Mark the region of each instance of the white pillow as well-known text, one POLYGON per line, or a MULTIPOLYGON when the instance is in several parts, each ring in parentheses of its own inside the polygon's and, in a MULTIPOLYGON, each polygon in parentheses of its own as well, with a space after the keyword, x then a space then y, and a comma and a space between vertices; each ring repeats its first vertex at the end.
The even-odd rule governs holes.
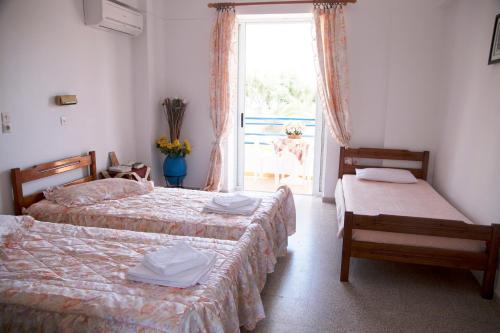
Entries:
POLYGON ((356 169, 356 178, 360 179, 385 182, 398 183, 406 184, 417 183, 417 179, 415 177, 410 171, 402 169, 380 168, 366 168, 364 169, 356 169))
POLYGON ((65 187, 56 187, 49 188, 43 193, 46 199, 66 207, 75 207, 95 204, 107 200, 114 200, 148 193, 154 190, 153 182, 149 181, 136 181, 119 178, 108 178, 65 187))

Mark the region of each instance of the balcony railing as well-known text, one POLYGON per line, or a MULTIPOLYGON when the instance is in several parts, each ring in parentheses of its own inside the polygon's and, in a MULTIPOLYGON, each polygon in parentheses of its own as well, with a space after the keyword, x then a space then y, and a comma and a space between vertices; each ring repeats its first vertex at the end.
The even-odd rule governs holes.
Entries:
POLYGON ((291 122, 301 122, 304 126, 304 131, 302 137, 307 140, 312 142, 313 144, 316 124, 316 118, 286 117, 261 117, 252 116, 244 118, 245 130, 245 144, 248 145, 252 144, 271 145, 273 139, 281 137, 287 137, 284 131, 284 127, 291 122))

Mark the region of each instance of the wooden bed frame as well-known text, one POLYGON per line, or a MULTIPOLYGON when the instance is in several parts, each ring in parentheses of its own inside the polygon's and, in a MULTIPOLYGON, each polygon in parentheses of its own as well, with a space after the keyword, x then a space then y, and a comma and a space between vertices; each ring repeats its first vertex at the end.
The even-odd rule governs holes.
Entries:
POLYGON ((18 215, 22 214, 23 208, 27 208, 31 205, 43 199, 44 197, 42 192, 38 192, 25 196, 23 193, 23 184, 36 180, 66 172, 82 168, 88 168, 89 175, 64 184, 63 186, 73 185, 90 181, 97 179, 96 162, 96 156, 95 151, 90 151, 89 154, 82 156, 76 156, 37 165, 24 169, 17 168, 11 169, 11 180, 13 189, 13 193, 15 213, 18 215))
MULTIPOLYGON (((359 215, 346 211, 344 217, 344 224, 340 281, 347 282, 349 275, 349 266, 351 257, 399 262, 484 271, 481 289, 481 296, 488 299, 492 299, 494 294, 494 286, 500 243, 500 224, 492 224, 492 226, 468 224, 462 221, 446 220, 390 215, 381 215, 375 216, 359 215), (353 229, 367 230, 433 236, 484 241, 486 245, 484 252, 470 252, 422 247, 358 241, 352 239, 352 233, 353 229)), ((339 166, 339 179, 345 174, 355 174, 355 168, 380 167, 356 164, 356 159, 368 159, 414 161, 421 162, 421 168, 402 168, 410 171, 418 178, 426 180, 429 160, 429 152, 413 152, 405 150, 370 148, 349 149, 341 148, 339 166)))

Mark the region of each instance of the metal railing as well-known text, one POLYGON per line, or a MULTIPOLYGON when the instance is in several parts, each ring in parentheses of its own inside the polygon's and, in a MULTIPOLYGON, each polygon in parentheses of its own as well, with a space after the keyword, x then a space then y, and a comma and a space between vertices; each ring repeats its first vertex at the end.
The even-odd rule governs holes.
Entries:
POLYGON ((316 118, 286 117, 261 117, 252 116, 248 117, 244 117, 245 131, 245 144, 251 145, 249 144, 271 145, 272 138, 286 137, 284 130, 284 126, 291 122, 301 122, 304 126, 303 138, 313 141, 315 132, 316 122, 316 118))

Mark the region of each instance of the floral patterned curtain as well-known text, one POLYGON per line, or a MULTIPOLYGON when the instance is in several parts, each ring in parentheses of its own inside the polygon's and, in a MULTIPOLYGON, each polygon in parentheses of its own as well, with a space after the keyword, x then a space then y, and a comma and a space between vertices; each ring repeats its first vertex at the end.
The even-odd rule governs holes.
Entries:
POLYGON ((326 121, 332 135, 342 147, 348 146, 351 136, 349 127, 348 76, 345 23, 342 4, 325 4, 315 4, 314 9, 314 17, 316 40, 316 63, 318 82, 318 88, 320 99, 322 103, 326 121))
POLYGON ((226 135, 228 131, 231 115, 231 111, 232 79, 232 70, 234 66, 234 52, 233 48, 235 39, 235 25, 236 17, 234 7, 230 6, 225 6, 217 9, 217 16, 213 27, 211 40, 210 79, 210 106, 211 120, 214 131, 215 139, 211 153, 209 169, 204 190, 209 191, 217 191, 220 189, 223 158, 221 148, 221 141, 226 135))

